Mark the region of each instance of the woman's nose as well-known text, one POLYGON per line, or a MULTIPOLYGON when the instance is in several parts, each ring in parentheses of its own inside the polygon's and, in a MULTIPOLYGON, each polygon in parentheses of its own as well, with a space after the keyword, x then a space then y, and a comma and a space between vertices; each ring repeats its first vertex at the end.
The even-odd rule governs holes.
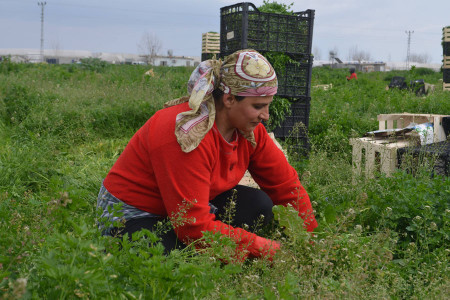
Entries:
POLYGON ((269 111, 268 106, 267 108, 263 110, 260 114, 259 118, 263 121, 268 121, 270 116, 269 113, 269 111))

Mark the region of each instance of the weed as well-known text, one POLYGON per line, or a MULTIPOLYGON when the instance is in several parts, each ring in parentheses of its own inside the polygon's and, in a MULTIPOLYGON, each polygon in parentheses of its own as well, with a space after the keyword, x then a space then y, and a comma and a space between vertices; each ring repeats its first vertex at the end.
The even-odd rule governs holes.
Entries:
MULTIPOLYGON (((262 235, 282 242, 282 248, 271 264, 263 259, 225 265, 218 258, 230 259, 236 244, 228 237, 205 233, 205 241, 212 245, 211 250, 196 251, 191 247, 174 251, 166 257, 156 234, 145 231, 133 235, 131 240, 101 236, 96 224, 95 198, 102 180, 135 131, 166 101, 186 95, 186 83, 193 68, 153 68, 155 77, 143 77, 144 66, 108 65, 96 71, 78 67, 37 64, 16 64, 6 60, 0 63, 0 211, 0 298, 88 298, 209 299, 213 298, 270 299, 320 298, 379 299, 445 299, 449 287, 448 249, 450 182, 446 176, 430 176, 433 159, 424 159, 417 169, 413 158, 406 167, 410 172, 399 171, 391 177, 379 176, 370 180, 359 179, 352 184, 351 150, 347 138, 361 135, 378 127, 377 114, 402 112, 444 114, 449 112, 450 94, 439 89, 423 98, 407 91, 385 90, 387 76, 412 76, 405 71, 360 73, 357 85, 347 85, 345 69, 313 68, 312 85, 333 83, 332 90, 312 90, 309 127, 304 126, 292 140, 292 146, 299 146, 307 133, 311 148, 307 157, 290 152, 290 162, 297 167, 302 183, 308 192, 319 224, 314 236, 308 236, 290 209, 277 213, 281 222, 262 235)), ((442 74, 416 69, 415 73, 431 84, 437 84, 442 74)), ((174 220, 183 219, 182 211, 174 220)))

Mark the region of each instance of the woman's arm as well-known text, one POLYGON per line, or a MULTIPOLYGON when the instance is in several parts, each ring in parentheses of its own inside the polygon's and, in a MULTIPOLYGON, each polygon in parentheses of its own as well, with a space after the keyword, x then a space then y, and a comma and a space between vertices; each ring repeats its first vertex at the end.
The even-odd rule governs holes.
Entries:
POLYGON ((299 212, 299 216, 304 220, 305 226, 308 231, 313 231, 317 224, 314 216, 312 206, 308 194, 301 184, 296 171, 288 162, 284 154, 275 144, 265 130, 264 126, 260 125, 255 131, 255 135, 258 145, 255 151, 251 157, 249 168, 251 175, 258 184, 270 197, 275 205, 286 205, 290 204, 299 212))
POLYGON ((160 148, 156 148, 150 155, 166 211, 174 226, 175 231, 179 239, 188 244, 200 239, 205 231, 219 232, 232 238, 238 246, 237 250, 240 254, 244 253, 245 259, 248 255, 257 257, 274 254, 269 251, 280 246, 276 243, 260 237, 241 228, 235 228, 215 219, 215 215, 210 212, 209 202, 212 171, 217 159, 213 143, 209 143, 206 138, 196 149, 188 153, 181 152, 179 145, 175 143, 167 144, 160 148))

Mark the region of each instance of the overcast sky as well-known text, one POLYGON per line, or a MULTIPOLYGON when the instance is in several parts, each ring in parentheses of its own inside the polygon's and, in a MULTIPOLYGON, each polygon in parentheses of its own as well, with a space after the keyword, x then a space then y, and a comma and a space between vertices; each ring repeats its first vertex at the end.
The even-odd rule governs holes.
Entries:
MULTIPOLYGON (((52 0, 47 0, 45 5, 44 24, 44 49, 85 50, 97 52, 139 53, 138 45, 145 31, 154 34, 162 41, 162 54, 166 54, 170 48, 174 55, 201 56, 201 34, 210 31, 220 31, 220 8, 241 1, 221 0, 52 0)), ((411 34, 410 53, 420 55, 427 55, 432 63, 442 63, 442 28, 450 25, 450 0, 303 0, 279 0, 278 3, 295 4, 291 7, 295 12, 310 9, 315 10, 313 41, 313 48, 317 58, 326 60, 330 50, 337 50, 339 57, 346 61, 349 57, 349 50, 354 47, 371 55, 372 60, 381 61, 406 61, 408 31, 415 31, 411 34)), ((0 0, 0 48, 24 48, 39 49, 41 34, 41 9, 37 1, 25 0, 0 0)), ((264 0, 249 1, 259 7, 264 0)))

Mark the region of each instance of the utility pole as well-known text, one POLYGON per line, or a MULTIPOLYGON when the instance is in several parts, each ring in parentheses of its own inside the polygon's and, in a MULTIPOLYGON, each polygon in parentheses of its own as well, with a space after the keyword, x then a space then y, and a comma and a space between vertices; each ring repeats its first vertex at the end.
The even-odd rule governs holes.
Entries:
POLYGON ((404 32, 408 35, 407 44, 407 49, 406 64, 406 68, 408 71, 409 67, 410 53, 410 46, 411 38, 411 34, 415 32, 413 31, 406 31, 404 32))
POLYGON ((44 60, 44 52, 43 54, 44 48, 44 7, 46 4, 46 2, 38 2, 38 6, 41 6, 41 35, 40 52, 40 59, 42 63, 44 60))

